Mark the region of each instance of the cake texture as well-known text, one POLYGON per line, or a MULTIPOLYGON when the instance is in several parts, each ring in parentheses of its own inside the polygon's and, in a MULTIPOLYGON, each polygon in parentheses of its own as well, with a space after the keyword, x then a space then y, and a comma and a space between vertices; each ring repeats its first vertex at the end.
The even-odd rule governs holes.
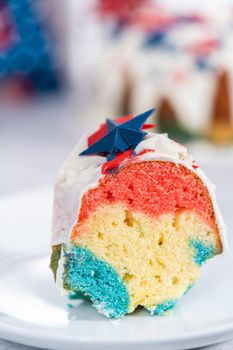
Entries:
POLYGON ((222 252, 225 246, 225 227, 215 198, 214 187, 188 153, 185 147, 169 139, 166 134, 148 133, 144 131, 152 125, 143 124, 153 111, 149 111, 137 116, 130 116, 113 121, 109 120, 96 132, 89 137, 84 136, 65 163, 57 177, 55 187, 51 265, 57 285, 65 293, 80 293, 89 298, 97 309, 109 317, 118 318, 134 311, 138 306, 142 306, 153 315, 161 315, 172 309, 178 301, 195 283, 199 277, 202 264, 207 260, 222 252))

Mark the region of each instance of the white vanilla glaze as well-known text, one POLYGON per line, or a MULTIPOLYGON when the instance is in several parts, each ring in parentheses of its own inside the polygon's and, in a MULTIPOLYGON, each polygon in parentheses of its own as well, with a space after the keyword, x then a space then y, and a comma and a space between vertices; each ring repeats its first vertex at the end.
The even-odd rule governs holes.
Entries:
POLYGON ((87 137, 85 134, 83 137, 74 148, 70 155, 59 172, 55 180, 54 199, 52 230, 52 245, 59 244, 65 242, 70 230, 78 215, 79 204, 81 200, 81 194, 91 187, 95 187, 98 183, 98 181, 101 177, 101 166, 107 160, 103 157, 97 156, 78 156, 87 146, 87 137))
MULTIPOLYGON (((106 162, 106 158, 98 156, 78 156, 87 146, 87 137, 86 134, 76 146, 60 171, 56 179, 55 186, 54 206, 52 232, 52 245, 63 243, 68 241, 69 234, 73 225, 76 221, 78 216, 82 195, 86 191, 91 188, 95 188, 102 176, 101 169, 103 163, 106 162)), ((142 161, 159 160, 173 162, 184 166, 196 174, 201 180, 206 187, 211 198, 220 235, 224 249, 227 245, 226 232, 226 228, 216 200, 215 187, 199 168, 194 168, 194 160, 185 147, 168 138, 167 134, 160 134, 148 133, 143 141, 139 143, 134 152, 138 154, 146 149, 154 150, 133 158, 133 161, 142 161)), ((125 160, 120 166, 127 164, 128 160, 125 160)))

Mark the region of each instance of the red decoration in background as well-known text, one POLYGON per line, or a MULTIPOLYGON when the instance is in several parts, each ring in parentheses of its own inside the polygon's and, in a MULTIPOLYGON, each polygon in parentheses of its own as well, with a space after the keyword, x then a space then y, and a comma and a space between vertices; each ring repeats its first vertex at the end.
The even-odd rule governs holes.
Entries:
POLYGON ((0 0, 0 51, 5 51, 9 49, 14 43, 14 40, 16 35, 12 19, 9 10, 6 5, 6 3, 4 0, 0 0))
POLYGON ((178 15, 172 12, 167 8, 163 5, 157 3, 152 0, 97 0, 97 4, 93 10, 106 18, 111 18, 122 25, 131 26, 135 26, 145 31, 146 33, 166 31, 174 25, 184 22, 197 23, 201 25, 206 23, 207 19, 198 12, 194 12, 189 14, 178 15))
POLYGON ((22 76, 14 76, 16 77, 11 77, 2 81, 2 84, 0 84, 0 93, 1 99, 5 101, 6 103, 10 103, 12 105, 21 103, 27 99, 25 98, 27 98, 35 93, 34 88, 32 84, 32 81, 26 77, 22 76))
POLYGON ((132 155, 133 151, 133 149, 130 149, 126 151, 117 155, 112 161, 109 161, 103 164, 102 167, 102 174, 105 174, 109 172, 109 171, 114 169, 118 167, 124 160, 132 155))
POLYGON ((150 2, 150 0, 99 0, 97 5, 96 7, 96 11, 102 15, 115 17, 119 19, 125 19, 132 15, 132 11, 136 10, 141 6, 145 4, 150 2))
POLYGON ((133 18, 130 20, 131 25, 134 25, 140 28, 141 28, 147 32, 162 30, 165 30, 176 22, 176 16, 175 16, 164 11, 154 6, 150 8, 149 8, 145 11, 143 11, 133 18))
MULTIPOLYGON (((106 123, 102 124, 101 124, 100 128, 94 133, 88 137, 88 147, 89 147, 95 143, 107 134, 107 128, 106 123)), ((118 118, 116 120, 117 123, 122 124, 126 122, 135 117, 136 116, 133 114, 118 118)), ((144 124, 142 128, 142 130, 150 129, 156 127, 156 125, 154 124, 144 124)))
POLYGON ((192 12, 192 13, 184 15, 178 16, 178 19, 179 21, 195 23, 204 24, 207 22, 207 18, 198 12, 192 12))
POLYGON ((177 82, 185 82, 187 79, 189 75, 188 71, 183 69, 178 69, 172 74, 172 78, 177 82))
POLYGON ((220 46, 220 42, 218 39, 214 38, 209 38, 207 39, 203 39, 195 42, 187 47, 187 51, 199 57, 205 56, 209 54, 219 47, 220 46))

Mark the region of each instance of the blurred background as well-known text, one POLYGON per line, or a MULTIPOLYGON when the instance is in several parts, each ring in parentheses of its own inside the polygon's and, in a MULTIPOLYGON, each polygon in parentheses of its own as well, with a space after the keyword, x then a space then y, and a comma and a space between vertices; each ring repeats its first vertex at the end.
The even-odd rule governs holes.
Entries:
POLYGON ((156 106, 157 112, 153 119, 159 132, 165 132, 178 141, 186 143, 195 156, 196 161, 206 169, 210 178, 229 193, 233 170, 233 1, 219 0, 204 1, 158 0, 26 0, 0 0, 0 157, 1 161, 0 184, 0 194, 12 194, 35 188, 51 187, 55 174, 82 133, 89 128, 94 129, 107 117, 114 118, 132 113, 137 114, 156 106))

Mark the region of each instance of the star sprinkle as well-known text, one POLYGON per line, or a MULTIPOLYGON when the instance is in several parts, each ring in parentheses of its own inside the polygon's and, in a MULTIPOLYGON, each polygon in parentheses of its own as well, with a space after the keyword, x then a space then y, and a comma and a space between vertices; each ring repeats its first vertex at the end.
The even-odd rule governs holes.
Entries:
POLYGON ((97 154, 107 156, 107 160, 110 161, 114 159, 118 155, 130 149, 134 150, 139 143, 143 140, 146 133, 142 129, 144 124, 148 118, 154 111, 154 109, 151 109, 142 114, 141 114, 122 123, 121 122, 108 119, 107 118, 106 125, 102 125, 100 129, 92 136, 92 142, 94 138, 102 137, 92 144, 91 143, 89 138, 88 143, 89 147, 80 154, 80 156, 85 155, 92 155, 97 154), (108 132, 105 134, 106 130, 108 132))
POLYGON ((144 46, 147 47, 151 47, 166 46, 166 37, 167 33, 165 31, 159 30, 160 31, 155 31, 151 33, 149 33, 144 42, 144 46))

